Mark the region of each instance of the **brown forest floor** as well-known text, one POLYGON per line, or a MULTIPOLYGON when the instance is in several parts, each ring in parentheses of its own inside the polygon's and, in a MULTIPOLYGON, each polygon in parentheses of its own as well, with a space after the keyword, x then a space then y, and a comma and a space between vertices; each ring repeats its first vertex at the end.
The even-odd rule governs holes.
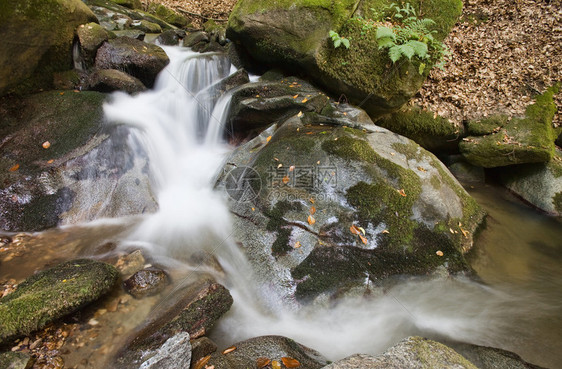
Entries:
MULTIPOLYGON (((473 119, 499 113, 511 115, 522 115, 534 96, 540 93, 558 81, 562 81, 562 0, 465 0, 462 17, 445 42, 452 53, 443 71, 435 68, 415 99, 414 102, 458 124, 464 120, 473 119)), ((205 18, 226 19, 237 0, 156 0, 159 2, 176 9, 187 15, 186 12, 202 15, 191 17, 193 23, 198 26, 205 18)), ((555 126, 562 125, 562 92, 556 97, 559 110, 554 119, 555 126)))

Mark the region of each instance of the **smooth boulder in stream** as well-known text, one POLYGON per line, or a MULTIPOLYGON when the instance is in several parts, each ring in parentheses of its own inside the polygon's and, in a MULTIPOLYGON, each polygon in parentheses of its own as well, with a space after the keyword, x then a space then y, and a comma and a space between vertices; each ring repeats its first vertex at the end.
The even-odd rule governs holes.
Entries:
POLYGON ((295 298, 302 303, 322 296, 340 296, 346 293, 363 294, 394 276, 470 272, 470 267, 462 255, 472 247, 473 235, 483 220, 484 212, 436 157, 412 141, 374 125, 364 113, 354 107, 339 111, 334 107, 333 117, 328 117, 311 112, 297 114, 272 126, 255 139, 236 149, 227 162, 219 182, 231 196, 230 207, 234 217, 235 234, 254 269, 255 277, 272 292, 290 301, 295 298))

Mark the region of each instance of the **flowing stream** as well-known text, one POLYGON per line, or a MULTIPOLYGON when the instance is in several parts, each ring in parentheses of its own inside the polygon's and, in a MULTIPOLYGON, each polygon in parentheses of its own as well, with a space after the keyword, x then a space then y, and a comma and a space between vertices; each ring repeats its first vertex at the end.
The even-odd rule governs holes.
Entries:
MULTIPOLYGON (((190 261, 190 255, 203 251, 215 254, 226 273, 215 273, 218 280, 229 288, 236 302, 214 331, 211 337, 223 347, 243 339, 266 334, 281 334, 318 350, 333 361, 355 353, 377 354, 403 338, 414 335, 500 347, 514 351, 534 363, 555 368, 562 360, 562 354, 555 347, 561 343, 562 259, 562 231, 559 222, 542 216, 508 199, 496 196, 499 190, 494 188, 475 189, 474 194, 491 214, 491 221, 478 242, 471 258, 473 265, 487 284, 480 284, 461 278, 426 280, 409 280, 368 299, 343 301, 330 308, 296 308, 292 306, 264 304, 262 300, 269 292, 252 282, 251 270, 231 234, 230 215, 222 194, 213 191, 213 180, 231 149, 223 138, 229 96, 220 96, 217 83, 234 71, 227 59, 219 54, 197 54, 185 49, 165 47, 172 63, 160 74, 153 90, 133 96, 117 92, 105 107, 106 116, 111 123, 129 126, 135 139, 129 141, 136 151, 143 152, 149 157, 152 186, 159 205, 157 213, 139 217, 113 221, 98 221, 82 227, 72 226, 44 233, 55 238, 66 232, 76 234, 66 244, 75 247, 96 238, 119 239, 121 247, 142 246, 152 258, 170 269, 176 281, 187 279, 190 274, 200 271, 201 266, 190 261), (538 231, 530 241, 525 230, 534 227, 538 231)), ((80 249, 87 254, 88 247, 80 249)))

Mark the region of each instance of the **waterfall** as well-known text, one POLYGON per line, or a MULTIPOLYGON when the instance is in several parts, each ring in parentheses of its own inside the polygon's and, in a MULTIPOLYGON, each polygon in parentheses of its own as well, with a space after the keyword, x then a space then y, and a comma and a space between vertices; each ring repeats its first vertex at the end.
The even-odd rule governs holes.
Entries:
POLYGON ((153 257, 161 257, 170 260, 186 260, 186 254, 198 250, 210 251, 216 255, 226 272, 226 278, 219 280, 230 289, 235 301, 231 311, 221 320, 212 338, 222 345, 230 345, 236 341, 260 335, 281 334, 321 351, 331 359, 338 359, 358 352, 374 354, 379 353, 403 337, 414 334, 492 345, 502 341, 497 335, 514 316, 523 317, 534 310, 534 305, 505 319, 515 300, 511 295, 498 293, 481 285, 461 279, 406 282, 369 299, 341 301, 333 308, 315 306, 298 310, 286 308, 280 300, 277 309, 268 310, 258 297, 271 292, 251 281, 251 269, 231 236, 230 214, 223 198, 213 190, 213 179, 230 149, 223 139, 225 118, 230 100, 228 95, 219 96, 217 83, 232 72, 227 58, 218 54, 199 54, 178 47, 164 47, 171 61, 159 76, 153 90, 133 96, 116 92, 111 102, 104 106, 106 117, 111 123, 129 126, 132 137, 128 143, 134 151, 144 152, 148 159, 152 184, 159 208, 155 213, 145 215, 127 238, 129 242, 146 247, 153 257))

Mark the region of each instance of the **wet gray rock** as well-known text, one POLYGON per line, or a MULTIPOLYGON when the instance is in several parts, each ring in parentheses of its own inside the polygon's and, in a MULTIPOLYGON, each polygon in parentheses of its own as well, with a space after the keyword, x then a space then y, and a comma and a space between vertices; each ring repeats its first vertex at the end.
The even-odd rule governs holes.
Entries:
POLYGON ((552 160, 546 163, 538 164, 527 164, 502 168, 499 171, 499 177, 502 184, 511 191, 516 194, 529 203, 551 215, 562 216, 562 150, 557 148, 554 156, 552 160))
POLYGON ((192 47, 197 44, 201 42, 207 43, 210 41, 209 37, 207 33, 203 31, 197 31, 189 34, 184 38, 183 42, 183 46, 186 47, 192 47))
POLYGON ((450 344, 454 349, 472 362, 480 369, 493 369, 497 368, 508 369, 545 369, 541 367, 534 365, 523 360, 521 357, 514 353, 505 350, 489 347, 467 344, 450 344))
POLYGON ((121 30, 113 31, 113 33, 118 37, 129 37, 140 41, 144 41, 146 34, 144 31, 136 29, 123 29, 125 30, 121 30))
POLYGON ((158 24, 144 20, 136 20, 131 23, 130 28, 139 30, 148 33, 160 33, 162 32, 162 28, 158 24))
POLYGON ((103 44, 98 50, 96 57, 95 66, 100 69, 116 69, 124 71, 142 81, 148 87, 152 87, 158 73, 169 63, 169 59, 165 52, 160 47, 127 37, 119 37, 103 44))
POLYGON ((143 254, 141 250, 135 250, 129 254, 119 259, 116 263, 116 267, 119 271, 122 277, 128 277, 137 272, 143 268, 146 262, 143 254))
POLYGON ((28 334, 45 326, 49 323, 73 312, 95 300, 112 289, 118 277, 118 271, 111 265, 96 261, 84 259, 80 259, 63 263, 34 275, 30 277, 20 284, 16 291, 0 299, 0 343, 4 343, 19 336, 28 334))
POLYGON ((0 353, 0 369, 30 369, 34 362, 33 358, 29 355, 23 352, 7 352, 3 353, 0 353))
POLYGON ((217 352, 212 355, 207 365, 216 367, 214 369, 243 369, 256 367, 256 361, 260 358, 265 358, 282 363, 282 358, 288 358, 296 360, 300 363, 299 367, 310 369, 321 368, 327 364, 327 359, 318 352, 299 343, 291 339, 280 336, 262 336, 253 338, 240 342, 234 344, 236 349, 228 353, 217 352))
POLYGON ((169 278, 163 270, 155 268, 147 268, 134 273, 130 278, 126 279, 123 283, 126 292, 130 294, 136 298, 140 298, 156 294, 162 291, 169 283, 169 278))
MULTIPOLYGON (((145 20, 159 25, 163 30, 174 29, 174 26, 159 18, 149 13, 136 9, 131 9, 125 6, 120 5, 115 2, 107 0, 84 0, 99 20, 100 25, 110 31, 127 29, 134 20, 145 20)), ((122 0, 128 2, 132 0, 122 0)))
POLYGON ((433 369, 437 368, 448 369, 477 369, 477 367, 461 355, 452 349, 440 343, 420 337, 408 337, 378 356, 374 356, 359 354, 354 355, 324 367, 326 369, 353 369, 357 368, 370 369, 402 369, 406 368, 419 369, 433 369))
POLYGON ((235 235, 254 270, 258 283, 268 286, 268 293, 275 293, 289 303, 295 300, 304 304, 318 298, 365 292, 398 275, 427 275, 442 269, 452 273, 471 272, 463 254, 472 247, 474 232, 483 220, 484 212, 436 157, 412 141, 373 124, 363 111, 350 107, 340 111, 334 110, 328 116, 307 112, 282 120, 239 148, 228 158, 218 183, 231 197, 229 205, 234 217, 235 235), (240 181, 247 184, 241 187, 235 185, 240 181))
POLYGON ((180 40, 184 39, 186 35, 186 32, 182 30, 167 30, 158 36, 157 41, 160 45, 175 46, 179 44, 180 40))
POLYGON ((123 91, 132 94, 147 90, 146 86, 138 79, 122 71, 114 69, 101 69, 93 72, 88 79, 88 89, 90 90, 108 93, 116 91, 123 91))
POLYGON ((112 368, 136 368, 144 361, 145 353, 157 351, 171 339, 181 333, 188 333, 191 339, 197 339, 209 332, 218 319, 229 310, 233 302, 232 298, 226 288, 209 278, 202 278, 179 289, 159 306, 157 311, 130 337, 129 341, 117 354, 113 360, 112 368))

